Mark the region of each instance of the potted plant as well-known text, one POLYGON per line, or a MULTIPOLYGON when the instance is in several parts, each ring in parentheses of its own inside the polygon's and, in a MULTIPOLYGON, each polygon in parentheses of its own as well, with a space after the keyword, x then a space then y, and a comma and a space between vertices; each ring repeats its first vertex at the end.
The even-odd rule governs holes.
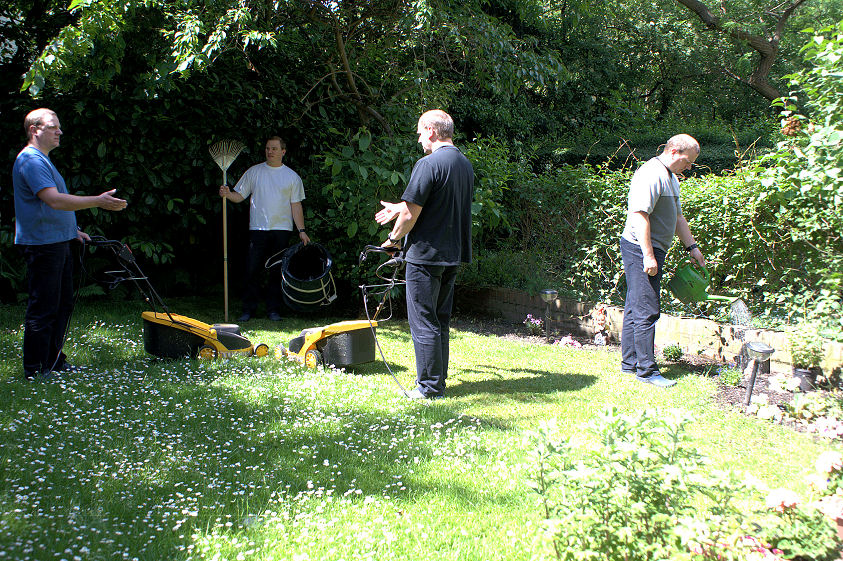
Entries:
POLYGON ((789 337, 791 356, 791 361, 794 376, 800 380, 800 390, 805 392, 813 390, 815 386, 818 368, 823 357, 824 350, 822 337, 818 333, 817 325, 811 323, 801 322, 789 332, 789 337))

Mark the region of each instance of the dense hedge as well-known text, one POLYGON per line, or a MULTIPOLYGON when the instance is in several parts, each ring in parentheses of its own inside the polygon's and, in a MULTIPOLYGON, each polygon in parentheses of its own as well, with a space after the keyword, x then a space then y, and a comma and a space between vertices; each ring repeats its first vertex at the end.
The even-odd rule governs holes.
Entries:
MULTIPOLYGON (((555 288, 572 297, 621 303, 625 287, 618 243, 625 219, 627 195, 632 169, 610 170, 583 165, 562 167, 544 174, 528 174, 512 189, 517 199, 511 213, 512 235, 496 247, 479 251, 477 262, 463 270, 462 282, 491 285, 502 284, 534 291, 544 288, 555 288)), ((711 293, 740 295, 757 315, 772 321, 783 318, 789 311, 775 298, 779 293, 793 289, 792 283, 812 283, 812 271, 806 270, 803 261, 809 249, 792 238, 790 228, 776 207, 756 204, 759 187, 748 170, 721 175, 712 174, 686 179, 682 184, 683 211, 708 261, 712 279, 711 293)), ((671 298, 665 287, 663 299, 665 309, 677 313, 705 314, 714 317, 725 317, 728 311, 722 304, 683 305, 671 298)), ((686 258, 676 238, 667 260, 665 283, 686 258)))

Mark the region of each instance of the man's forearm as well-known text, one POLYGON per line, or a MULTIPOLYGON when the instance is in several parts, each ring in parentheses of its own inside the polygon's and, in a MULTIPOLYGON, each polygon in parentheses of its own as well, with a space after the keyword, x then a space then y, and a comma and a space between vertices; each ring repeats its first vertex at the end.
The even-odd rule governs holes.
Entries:
POLYGON ((303 206, 300 201, 296 203, 291 203, 291 212, 293 220, 297 230, 305 229, 303 214, 303 206))
POLYGON ((689 224, 683 215, 679 215, 677 218, 677 223, 675 232, 682 243, 684 248, 690 247, 696 243, 694 238, 690 230, 689 224))
POLYGON ((225 195, 224 196, 228 201, 235 203, 239 203, 246 199, 241 195, 235 191, 231 191, 225 195))
POLYGON ((412 203, 405 203, 402 207, 396 219, 389 237, 397 240, 408 234, 413 228, 417 220, 421 207, 412 203))
POLYGON ((82 210, 97 207, 100 199, 96 196, 80 196, 61 193, 57 193, 46 202, 50 207, 56 210, 72 211, 82 210))

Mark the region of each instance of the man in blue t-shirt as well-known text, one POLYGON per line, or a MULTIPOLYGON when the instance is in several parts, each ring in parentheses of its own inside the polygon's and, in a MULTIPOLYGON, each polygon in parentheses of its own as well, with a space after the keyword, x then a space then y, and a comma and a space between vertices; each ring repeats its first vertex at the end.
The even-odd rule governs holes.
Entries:
POLYGON ((63 179, 49 158, 49 153, 59 146, 62 132, 56 112, 42 108, 28 113, 23 124, 29 142, 18 155, 13 166, 13 180, 16 230, 15 243, 21 250, 27 264, 28 292, 29 296, 24 325, 23 361, 25 379, 49 379, 57 372, 72 370, 62 349, 73 302, 70 240, 86 241, 91 239, 78 229, 74 211, 93 207, 116 211, 126 207, 126 200, 114 198, 115 189, 96 196, 78 196, 69 194, 63 179))
POLYGON ((408 318, 414 345, 417 373, 417 386, 407 395, 412 399, 431 399, 442 397, 445 389, 449 357, 449 327, 455 281, 459 264, 471 262, 471 208, 474 190, 474 176, 472 164, 453 144, 454 122, 448 114, 440 110, 431 110, 420 116, 417 129, 419 141, 426 155, 415 164, 409 181, 399 203, 380 202, 385 207, 376 214, 376 221, 381 225, 396 221, 383 247, 401 249, 401 238, 406 237, 404 248, 408 318))

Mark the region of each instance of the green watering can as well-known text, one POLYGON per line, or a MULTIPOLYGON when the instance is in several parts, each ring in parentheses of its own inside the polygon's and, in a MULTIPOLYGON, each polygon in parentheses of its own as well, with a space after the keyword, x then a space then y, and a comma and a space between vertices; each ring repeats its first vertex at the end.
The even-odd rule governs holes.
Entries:
POLYGON ((684 304, 688 304, 696 302, 713 301, 720 301, 732 303, 738 299, 738 296, 721 296, 708 294, 707 290, 710 284, 711 279, 711 275, 705 267, 695 267, 692 261, 678 269, 668 283, 668 287, 673 295, 684 304))

